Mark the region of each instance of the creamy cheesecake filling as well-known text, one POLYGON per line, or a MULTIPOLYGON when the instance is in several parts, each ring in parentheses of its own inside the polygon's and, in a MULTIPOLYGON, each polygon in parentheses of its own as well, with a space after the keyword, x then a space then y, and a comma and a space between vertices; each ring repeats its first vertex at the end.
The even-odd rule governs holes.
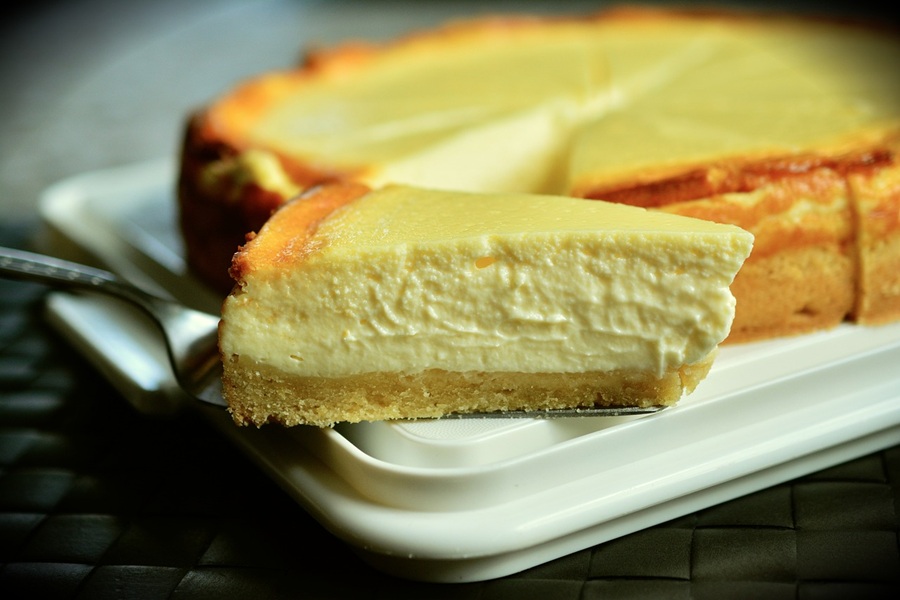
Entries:
POLYGON ((506 35, 488 36, 459 47, 457 52, 447 54, 445 45, 423 45, 414 52, 392 54, 388 51, 367 63, 365 69, 352 68, 324 74, 313 86, 297 85, 297 90, 271 108, 245 134, 256 144, 296 156, 311 156, 345 167, 393 162, 428 149, 466 129, 563 98, 584 103, 609 84, 604 60, 590 36, 565 34, 572 28, 562 28, 553 33, 532 38, 522 31, 529 43, 511 43, 506 35))
MULTIPOLYGON (((667 71, 668 76, 649 79, 653 83, 640 94, 633 94, 615 111, 605 113, 582 127, 571 146, 567 190, 574 194, 598 197, 589 190, 607 188, 625 180, 636 185, 672 177, 698 167, 735 160, 746 162, 809 154, 835 156, 884 143, 885 132, 899 127, 900 78, 886 76, 885 65, 898 58, 897 41, 861 29, 832 27, 801 28, 779 23, 738 24, 739 30, 697 27, 694 43, 672 44, 683 50, 686 68, 667 71)), ((610 68, 613 85, 625 79, 621 69, 610 68)), ((658 39, 667 41, 666 27, 661 24, 658 39)), ((644 73, 652 73, 651 62, 644 73)))
POLYGON ((558 189, 564 177, 563 163, 571 137, 585 110, 584 105, 571 99, 559 98, 539 106, 511 114, 447 136, 426 150, 371 169, 361 179, 374 187, 397 183, 440 189, 489 192, 527 191, 548 193, 558 189), (503 159, 497 162, 485 160, 484 151, 488 147, 503 159))
POLYGON ((291 268, 245 277, 242 289, 227 300, 221 343, 224 356, 235 355, 299 376, 335 378, 374 372, 413 373, 429 369, 462 372, 523 372, 646 371, 658 375, 704 359, 728 333, 735 309, 729 285, 750 250, 752 236, 736 228, 603 203, 565 198, 476 195, 437 192, 394 186, 362 197, 318 224, 319 247, 291 268))

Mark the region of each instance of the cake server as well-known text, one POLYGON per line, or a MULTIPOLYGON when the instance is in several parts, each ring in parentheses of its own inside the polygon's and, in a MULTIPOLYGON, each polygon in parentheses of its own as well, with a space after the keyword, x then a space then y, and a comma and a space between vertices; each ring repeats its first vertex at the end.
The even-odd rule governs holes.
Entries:
POLYGON ((67 290, 94 292, 124 300, 146 313, 158 326, 164 337, 171 367, 178 384, 191 395, 205 402, 225 407, 226 405, 221 393, 221 380, 222 368, 217 349, 217 332, 219 317, 152 294, 108 271, 48 256, 15 249, 0 248, 0 274, 9 278, 32 281, 67 290))
MULTIPOLYGON (((98 293, 124 300, 140 309, 152 319, 162 332, 172 370, 177 382, 190 396, 209 404, 226 407, 221 388, 222 367, 217 346, 219 316, 192 309, 178 302, 152 294, 109 271, 40 254, 14 249, 0 247, 0 274, 8 278, 32 281, 67 290, 98 293)), ((624 416, 654 413, 665 407, 598 407, 533 411, 512 411, 481 413, 464 413, 447 415, 441 418, 544 418, 598 416, 624 416)))

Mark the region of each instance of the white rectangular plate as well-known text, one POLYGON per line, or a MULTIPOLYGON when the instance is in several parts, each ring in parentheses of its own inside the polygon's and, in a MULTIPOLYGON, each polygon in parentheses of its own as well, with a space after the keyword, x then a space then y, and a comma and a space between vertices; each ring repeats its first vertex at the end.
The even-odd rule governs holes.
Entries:
MULTIPOLYGON (((500 577, 682 515, 900 443, 900 324, 869 328, 847 324, 831 331, 770 342, 724 347, 710 374, 694 394, 675 407, 644 417, 525 420, 500 419, 342 425, 333 429, 265 427, 261 429, 237 428, 223 410, 189 402, 174 385, 157 332, 139 314, 116 301, 54 292, 47 302, 49 319, 97 366, 135 407, 146 412, 164 412, 173 405, 200 410, 211 423, 244 450, 319 521, 379 569, 407 578, 446 582, 474 581, 500 577)), ((174 171, 170 160, 84 174, 48 188, 41 201, 47 251, 109 268, 158 292, 166 292, 195 307, 217 312, 221 299, 187 275, 175 224, 174 171)))

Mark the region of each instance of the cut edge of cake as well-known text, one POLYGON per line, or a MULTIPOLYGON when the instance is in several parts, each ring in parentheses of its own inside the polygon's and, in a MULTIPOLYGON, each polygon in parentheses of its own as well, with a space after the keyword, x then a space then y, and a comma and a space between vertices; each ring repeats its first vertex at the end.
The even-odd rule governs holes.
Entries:
POLYGON ((335 422, 438 417, 448 413, 614 406, 671 405, 693 390, 708 372, 719 344, 729 332, 735 303, 728 286, 751 250, 753 236, 737 227, 597 201, 524 195, 479 195, 396 186, 374 190, 358 184, 334 184, 317 188, 283 206, 235 257, 232 272, 237 284, 224 305, 219 341, 225 368, 224 389, 235 423, 260 426, 268 422, 330 426, 335 422), (481 212, 491 213, 494 198, 500 211, 516 211, 500 234, 478 220, 481 212), (425 233, 398 231, 416 219, 435 219, 425 233), (548 201, 575 212, 544 219, 548 201), (419 338, 410 348, 410 333, 419 338))

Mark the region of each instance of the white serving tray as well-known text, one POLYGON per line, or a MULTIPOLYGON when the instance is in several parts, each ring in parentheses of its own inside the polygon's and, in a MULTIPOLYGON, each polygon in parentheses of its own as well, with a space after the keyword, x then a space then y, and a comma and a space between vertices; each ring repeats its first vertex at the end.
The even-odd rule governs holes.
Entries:
MULTIPOLYGON (((261 429, 237 428, 224 411, 188 401, 174 384, 157 332, 142 316, 117 301, 57 292, 48 297, 48 318, 97 366, 135 407, 150 414, 184 406, 201 411, 211 424, 244 450, 304 508, 375 567, 402 577, 435 582, 477 581, 503 576, 635 531, 900 443, 900 324, 871 328, 849 325, 814 335, 724 348, 707 379, 677 406, 647 417, 540 420, 478 420, 342 425, 333 429, 265 427, 261 429)), ((168 293, 197 308, 217 311, 221 299, 186 274, 175 222, 173 162, 161 161, 84 174, 48 188, 41 201, 45 251, 109 268, 156 291, 168 293)))

